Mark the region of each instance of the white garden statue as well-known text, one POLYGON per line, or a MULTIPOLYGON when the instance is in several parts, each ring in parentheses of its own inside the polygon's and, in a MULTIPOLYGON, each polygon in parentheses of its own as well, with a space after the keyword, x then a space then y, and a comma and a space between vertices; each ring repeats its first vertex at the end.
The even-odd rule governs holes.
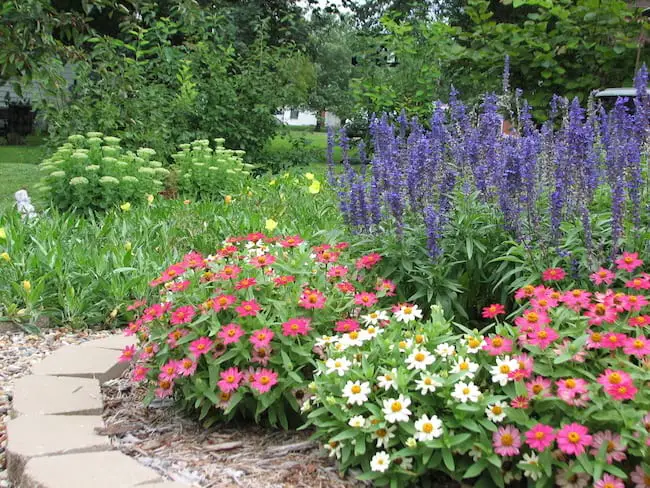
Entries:
POLYGON ((15 196, 17 209, 24 219, 29 219, 36 218, 37 214, 29 196, 26 190, 20 190, 15 193, 15 196))

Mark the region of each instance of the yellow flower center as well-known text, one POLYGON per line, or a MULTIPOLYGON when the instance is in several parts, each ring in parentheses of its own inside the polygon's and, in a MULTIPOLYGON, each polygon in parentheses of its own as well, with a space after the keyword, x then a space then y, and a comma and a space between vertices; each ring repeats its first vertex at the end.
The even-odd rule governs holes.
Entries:
POLYGON ((361 391, 361 387, 359 385, 355 385, 351 387, 351 392, 354 394, 359 394, 361 391))
POLYGON ((617 384, 621 383, 622 379, 621 375, 618 373, 611 373, 609 377, 609 382, 613 384, 617 384))
POLYGON ((425 359, 425 355, 422 353, 417 353, 414 357, 416 361, 420 362, 424 360, 425 359))
POLYGON ((226 379, 228 383, 233 383, 235 380, 235 376, 233 375, 228 375, 226 379))
POLYGON ((579 434, 576 432, 570 432, 568 436, 568 440, 572 443, 575 444, 579 442, 581 438, 580 434, 579 434))
POLYGON ((512 446, 513 442, 514 439, 513 439, 512 435, 505 433, 507 434, 503 434, 501 438, 501 444, 504 446, 509 447, 507 446, 512 446))
POLYGON ((499 369, 500 373, 505 374, 510 372, 510 368, 509 366, 504 364, 505 365, 501 365, 499 369))
POLYGON ((259 382, 263 385, 269 384, 270 380, 269 376, 265 375, 264 375, 260 377, 259 382))
POLYGON ((336 368, 338 368, 342 366, 342 363, 339 361, 335 361, 334 365, 335 365, 336 368))
POLYGON ((491 412, 495 415, 500 415, 503 411, 502 407, 498 405, 495 405, 491 407, 491 412))
POLYGON ((492 345, 496 347, 499 347, 503 345, 503 341, 501 338, 497 337, 492 340, 492 345))
POLYGON ((407 314, 411 314, 413 311, 414 310, 410 307, 405 307, 403 310, 404 313, 407 314))
POLYGON ((464 395, 468 395, 470 392, 471 391, 470 388, 466 387, 464 388, 463 388, 462 392, 464 395))
POLYGON ((428 434, 432 432, 433 430, 433 424, 428 422, 424 424, 423 423, 422 430, 423 432, 428 434))
POLYGON ((401 411, 402 409, 402 405, 399 401, 395 401, 391 406, 391 410, 395 413, 401 411))
POLYGON ((474 338, 470 338, 468 341, 468 345, 472 348, 476 348, 480 345, 480 341, 478 339, 474 338))
POLYGON ((544 439, 545 435, 543 431, 537 431, 535 434, 535 438, 538 440, 544 439))
POLYGON ((565 386, 569 388, 575 388, 576 386, 576 382, 574 379, 570 378, 565 381, 565 386))
POLYGON ((354 340, 358 338, 358 333, 357 331, 353 331, 349 333, 349 337, 354 340))
POLYGON ((463 362, 459 364, 459 369, 463 371, 465 371, 469 369, 469 364, 467 362, 463 362))

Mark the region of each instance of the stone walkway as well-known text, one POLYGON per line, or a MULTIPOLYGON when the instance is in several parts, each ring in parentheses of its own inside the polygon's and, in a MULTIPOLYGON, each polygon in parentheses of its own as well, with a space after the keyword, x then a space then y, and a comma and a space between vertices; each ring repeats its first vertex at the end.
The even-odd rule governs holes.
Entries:
POLYGON ((34 366, 31 375, 18 379, 14 386, 12 418, 7 424, 7 464, 10 481, 18 488, 180 488, 184 485, 163 480, 158 473, 113 448, 107 436, 96 434, 104 425, 102 418, 103 404, 99 383, 119 377, 128 365, 118 362, 121 348, 134 342, 127 337, 113 336, 77 345, 64 346, 34 366))

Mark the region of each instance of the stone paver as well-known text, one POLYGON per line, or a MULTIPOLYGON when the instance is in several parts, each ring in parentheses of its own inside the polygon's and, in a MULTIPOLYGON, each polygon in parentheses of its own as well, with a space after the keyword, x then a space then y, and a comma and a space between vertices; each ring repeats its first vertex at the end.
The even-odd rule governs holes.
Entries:
POLYGON ((33 414, 35 415, 101 415, 103 408, 102 396, 98 381, 93 379, 59 377, 30 375, 17 380, 14 387, 13 412, 14 416, 33 414))
POLYGON ((36 375, 63 376, 69 376, 87 378, 95 378, 102 382, 119 377, 129 364, 118 362, 119 354, 117 350, 89 347, 78 347, 73 345, 62 347, 33 367, 32 372, 36 375))
POLYGON ((32 459, 26 464, 20 487, 25 488, 124 488, 147 487, 147 483, 162 482, 162 478, 153 470, 142 465, 129 456, 116 451, 101 452, 42 457, 32 459))
POLYGON ((95 434, 95 428, 103 427, 104 423, 101 416, 25 415, 11 420, 7 424, 8 443, 7 448, 7 462, 9 479, 17 482, 22 474, 25 465, 30 459, 43 456, 66 454, 77 452, 87 452, 112 450, 108 437, 95 434))
POLYGON ((109 337, 85 342, 79 346, 86 349, 88 347, 117 350, 121 350, 130 345, 137 345, 137 338, 133 336, 128 337, 121 334, 117 334, 109 337))

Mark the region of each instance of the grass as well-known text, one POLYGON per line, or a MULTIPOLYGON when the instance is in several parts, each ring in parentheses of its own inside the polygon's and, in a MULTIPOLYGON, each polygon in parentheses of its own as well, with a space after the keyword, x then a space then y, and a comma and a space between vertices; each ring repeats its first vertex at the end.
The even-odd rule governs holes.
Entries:
POLYGON ((0 180, 2 183, 0 186, 0 207, 11 203, 13 199, 13 195, 17 190, 22 189, 32 190, 35 183, 39 182, 40 176, 37 164, 40 163, 45 155, 46 150, 42 146, 36 145, 26 145, 24 146, 0 146, 0 180))
MULTIPOLYGON (((302 129, 290 129, 280 133, 271 140, 266 147, 267 150, 274 153, 287 153, 294 150, 294 143, 300 144, 299 140, 303 139, 307 148, 322 153, 322 163, 326 163, 327 139, 327 132, 315 132, 312 130, 306 130, 302 129)), ((340 147, 335 146, 333 152, 333 158, 336 163, 342 161, 342 153, 340 147)), ((357 153, 356 149, 352 149, 350 156, 353 160, 357 153)))

